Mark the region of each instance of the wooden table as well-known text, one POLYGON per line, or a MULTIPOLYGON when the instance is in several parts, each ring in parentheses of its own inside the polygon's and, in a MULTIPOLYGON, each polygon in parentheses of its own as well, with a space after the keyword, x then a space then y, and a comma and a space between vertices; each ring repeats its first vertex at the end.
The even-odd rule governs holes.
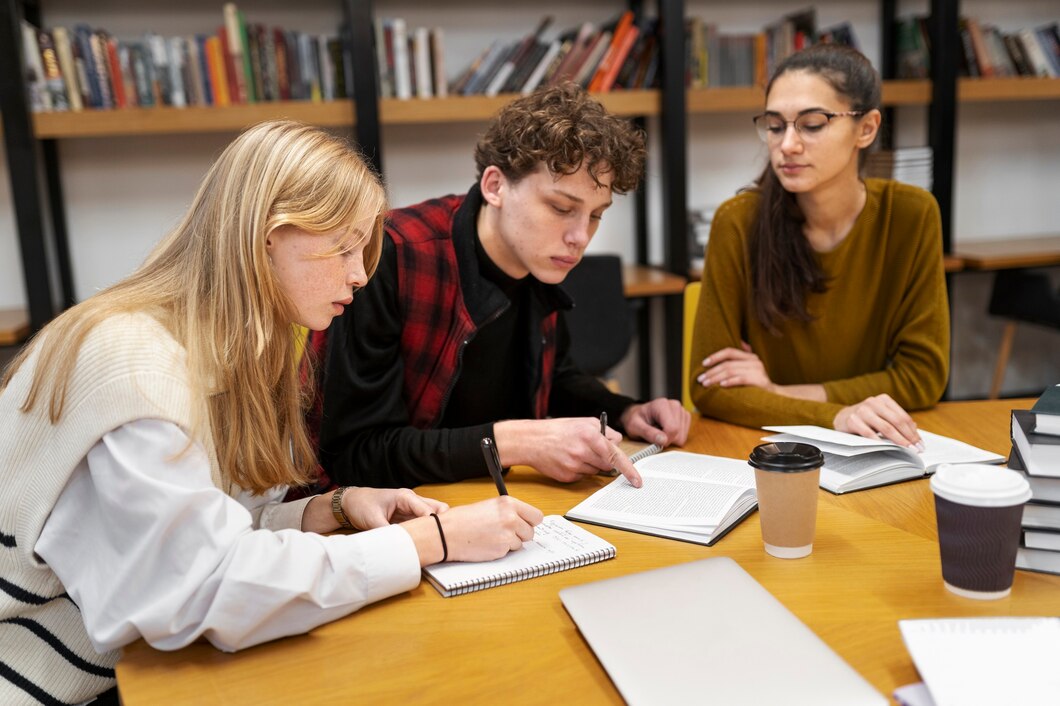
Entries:
POLYGON ((13 345, 21 342, 29 335, 29 323, 28 316, 24 310, 16 309, 0 309, 0 345, 13 345))
MULTIPOLYGON (((731 556, 884 694, 919 678, 899 635, 897 619, 953 616, 1056 615, 1060 610, 1060 577, 1018 571, 1010 598, 983 602, 960 598, 942 588, 931 495, 926 479, 840 497, 821 491, 815 551, 808 558, 791 562, 764 554, 757 514, 752 515, 715 546, 707 547, 597 527, 589 528, 618 547, 615 560, 445 600, 425 582, 409 594, 391 598, 303 636, 284 639, 229 655, 201 642, 174 653, 159 652, 138 641, 127 649, 116 671, 124 704, 171 703, 222 704, 263 703, 445 703, 621 703, 620 696, 565 612, 557 594, 565 586, 712 556, 731 556)), ((963 439, 999 453, 1007 453, 1009 408, 1030 406, 1028 401, 948 403, 915 416, 923 428, 963 439)), ((551 513, 563 513, 608 480, 596 478, 571 485, 557 485, 526 469, 514 469, 507 484, 512 493, 551 513)), ((744 458, 764 432, 697 418, 690 450, 744 458)), ((490 482, 485 480, 422 488, 422 493, 456 503, 488 497, 494 492, 490 482)), ((615 611, 638 609, 633 600, 615 611)))
POLYGON ((956 245, 954 256, 962 260, 966 270, 992 270, 1060 265, 1060 235, 1030 237, 970 242, 956 245))

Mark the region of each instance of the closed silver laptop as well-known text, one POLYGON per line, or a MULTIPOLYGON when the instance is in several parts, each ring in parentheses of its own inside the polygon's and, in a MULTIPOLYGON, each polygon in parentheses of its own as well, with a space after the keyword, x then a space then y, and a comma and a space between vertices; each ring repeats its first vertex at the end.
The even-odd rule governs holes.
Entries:
POLYGON ((886 706, 887 700, 731 558, 717 557, 561 589, 561 601, 625 700, 631 704, 704 704, 741 705, 886 706))

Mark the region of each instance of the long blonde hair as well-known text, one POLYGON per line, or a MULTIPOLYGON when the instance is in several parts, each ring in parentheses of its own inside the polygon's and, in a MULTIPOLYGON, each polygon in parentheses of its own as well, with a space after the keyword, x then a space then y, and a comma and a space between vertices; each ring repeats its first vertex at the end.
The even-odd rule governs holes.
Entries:
POLYGON ((379 259, 386 199, 382 184, 349 143, 318 128, 290 121, 269 121, 248 129, 226 148, 208 172, 185 217, 132 275, 67 311, 46 326, 9 367, 0 385, 2 391, 36 345, 42 349, 22 411, 28 412, 46 395, 52 424, 60 419, 79 349, 90 330, 106 318, 123 312, 145 312, 160 321, 186 350, 191 385, 205 400, 211 435, 223 479, 256 493, 279 484, 300 484, 311 480, 317 462, 303 423, 303 411, 311 391, 302 389, 297 369, 299 353, 292 326, 292 305, 278 284, 264 244, 271 231, 287 224, 315 234, 345 232, 344 242, 326 246, 325 256, 352 247, 365 238, 365 271, 371 276, 379 259), (370 217, 374 223, 368 234, 354 231, 353 225, 370 217))

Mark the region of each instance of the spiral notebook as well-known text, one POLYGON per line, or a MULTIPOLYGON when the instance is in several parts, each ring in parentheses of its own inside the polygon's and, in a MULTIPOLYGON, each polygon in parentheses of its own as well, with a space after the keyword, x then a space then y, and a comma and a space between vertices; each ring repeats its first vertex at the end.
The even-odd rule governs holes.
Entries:
POLYGON ((523 543, 522 548, 493 561, 481 562, 448 562, 431 565, 423 569, 424 577, 446 598, 569 569, 613 558, 616 551, 613 545, 558 515, 549 515, 535 529, 534 539, 523 543))

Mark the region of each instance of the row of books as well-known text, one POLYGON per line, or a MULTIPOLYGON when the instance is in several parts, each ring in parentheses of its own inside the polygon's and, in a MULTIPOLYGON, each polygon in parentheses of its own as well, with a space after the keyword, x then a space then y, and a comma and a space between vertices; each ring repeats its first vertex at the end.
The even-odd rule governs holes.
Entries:
POLYGON ((859 48, 857 38, 849 21, 823 30, 817 30, 816 9, 811 7, 785 16, 754 33, 721 33, 715 24, 698 18, 692 18, 686 22, 686 43, 688 48, 686 85, 695 88, 764 85, 778 63, 794 52, 816 43, 837 43, 859 48))
POLYGON ((352 96, 352 69, 348 43, 337 37, 316 35, 247 23, 233 2, 223 8, 224 21, 215 35, 164 37, 153 32, 136 41, 117 40, 105 30, 78 23, 71 32, 65 27, 41 29, 22 23, 23 60, 31 108, 34 112, 166 106, 219 106, 283 100, 332 100, 352 96))
MULTIPOLYGON (((545 17, 533 31, 513 42, 498 40, 486 47, 450 82, 445 73, 444 31, 439 28, 409 28, 403 18, 378 19, 375 26, 376 56, 381 96, 403 99, 502 93, 528 93, 536 88, 571 80, 594 92, 651 88, 657 86, 660 46, 657 20, 627 12, 612 20, 598 24, 591 22, 562 30, 550 39, 551 17, 545 17)), ((715 24, 693 17, 685 21, 686 85, 693 88, 762 85, 777 63, 790 54, 815 42, 834 42, 858 46, 849 22, 818 32, 814 8, 785 16, 757 33, 720 33, 715 24)))
POLYGON ((1011 433, 1012 449, 1007 466, 1024 474, 1030 485, 1032 498, 1024 507, 1022 540, 1017 556, 1017 568, 1060 574, 1060 385, 1049 387, 1029 411, 1017 410, 1012 411, 1011 433))
MULTIPOLYGON (((975 17, 965 17, 960 20, 961 51, 959 55, 959 73, 964 76, 984 78, 1022 76, 1047 77, 1060 77, 1060 24, 1053 22, 1034 29, 1027 28, 1012 32, 1002 32, 998 27, 980 22, 975 17)), ((930 43, 926 16, 904 18, 899 20, 896 33, 897 73, 899 78, 912 79, 928 78, 930 74, 930 43)))
POLYGON ((402 18, 377 20, 375 29, 376 56, 381 96, 401 99, 443 97, 450 95, 495 95, 503 93, 530 93, 538 87, 573 81, 593 92, 654 87, 657 83, 658 57, 656 19, 638 18, 628 10, 612 21, 600 24, 590 22, 561 31, 550 40, 547 36, 554 20, 546 15, 533 31, 514 42, 495 41, 485 48, 452 81, 448 80, 445 69, 444 32, 438 28, 418 28, 410 30, 402 18))

